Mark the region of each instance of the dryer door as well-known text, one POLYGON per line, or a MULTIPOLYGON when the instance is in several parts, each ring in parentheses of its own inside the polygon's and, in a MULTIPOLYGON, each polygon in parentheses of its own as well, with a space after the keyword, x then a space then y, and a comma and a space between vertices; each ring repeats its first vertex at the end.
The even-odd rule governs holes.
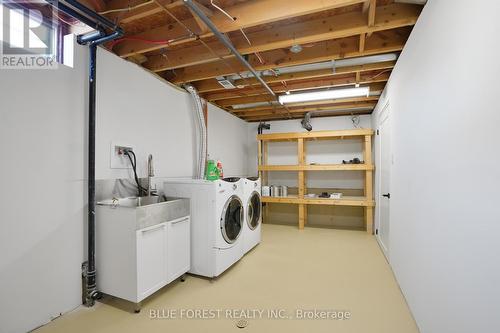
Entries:
POLYGON ((254 191, 251 196, 248 203, 248 211, 247 222, 248 226, 251 230, 255 230, 258 226, 260 222, 261 218, 261 210, 262 212, 261 205, 261 200, 260 196, 258 192, 254 191))
POLYGON ((243 205, 240 199, 236 195, 232 195, 227 201, 222 212, 220 228, 224 239, 228 244, 233 244, 238 238, 242 230, 243 223, 244 217, 244 212, 243 205))

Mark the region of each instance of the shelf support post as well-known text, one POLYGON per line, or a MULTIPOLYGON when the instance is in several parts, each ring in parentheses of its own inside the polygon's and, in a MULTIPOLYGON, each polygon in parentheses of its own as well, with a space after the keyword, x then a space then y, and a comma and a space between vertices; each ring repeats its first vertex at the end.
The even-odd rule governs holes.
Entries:
MULTIPOLYGON (((365 170, 365 181, 364 194, 367 202, 373 202, 373 170, 365 170)), ((372 152, 371 135, 365 135, 364 140, 364 163, 368 165, 372 165, 372 152)), ((365 215, 366 229, 368 234, 373 234, 373 207, 370 205, 365 207, 365 215)))
MULTIPOLYGON (((305 185, 305 171, 301 170, 298 173, 298 197, 300 200, 304 199, 305 185)), ((305 161, 304 138, 297 138, 298 154, 298 163, 301 167, 305 165, 305 161)), ((303 229, 305 224, 307 224, 307 210, 305 204, 299 204, 299 229, 303 229)))

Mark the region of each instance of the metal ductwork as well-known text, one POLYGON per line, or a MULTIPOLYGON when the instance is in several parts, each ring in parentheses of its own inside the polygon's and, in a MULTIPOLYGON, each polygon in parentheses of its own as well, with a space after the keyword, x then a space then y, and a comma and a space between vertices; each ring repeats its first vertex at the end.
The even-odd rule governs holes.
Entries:
POLYGON ((302 127, 308 131, 310 131, 312 130, 312 126, 310 122, 312 116, 312 112, 307 112, 309 113, 306 113, 302 121, 301 122, 302 127))
POLYGON ((270 130, 271 126, 270 124, 266 124, 265 122, 260 122, 258 126, 258 134, 262 134, 264 129, 269 130, 270 130))
MULTIPOLYGON (((398 53, 388 53, 386 54, 366 56, 344 59, 307 64, 284 67, 274 69, 261 71, 258 73, 262 76, 278 76, 282 74, 286 74, 325 69, 332 69, 332 75, 336 68, 351 66, 356 66, 391 61, 396 61, 398 57, 398 53)), ((244 72, 237 75, 228 76, 224 79, 235 80, 242 78, 249 78, 254 75, 249 72, 244 72)))
POLYGON ((273 97, 277 98, 276 94, 262 78, 259 72, 256 71, 250 64, 237 50, 228 38, 227 36, 220 32, 213 22, 209 19, 205 12, 198 7, 193 0, 183 0, 183 2, 194 14, 198 16, 201 21, 209 28, 221 43, 228 48, 231 52, 252 74, 267 91, 273 97))
POLYGON ((344 109, 334 110, 329 110, 311 111, 306 113, 301 121, 301 123, 302 127, 308 131, 312 131, 311 119, 315 116, 322 115, 344 113, 342 114, 349 112, 352 116, 354 112, 372 111, 372 108, 364 107, 359 107, 357 108, 344 109))

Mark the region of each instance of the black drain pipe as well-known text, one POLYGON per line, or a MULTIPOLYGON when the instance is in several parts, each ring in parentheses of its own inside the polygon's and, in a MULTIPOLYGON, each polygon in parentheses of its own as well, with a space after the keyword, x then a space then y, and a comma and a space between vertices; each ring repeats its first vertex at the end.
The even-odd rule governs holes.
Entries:
POLYGON ((89 88, 88 101, 89 105, 88 152, 88 260, 84 265, 83 275, 85 282, 85 289, 84 293, 85 305, 90 307, 94 305, 95 300, 98 296, 96 284, 95 245, 95 144, 96 106, 96 66, 97 46, 117 38, 123 35, 123 30, 107 19, 74 0, 65 0, 63 1, 50 1, 51 5, 97 30, 97 31, 78 36, 77 40, 80 45, 89 45, 89 78, 88 76, 89 88), (105 30, 112 30, 107 35, 105 30))

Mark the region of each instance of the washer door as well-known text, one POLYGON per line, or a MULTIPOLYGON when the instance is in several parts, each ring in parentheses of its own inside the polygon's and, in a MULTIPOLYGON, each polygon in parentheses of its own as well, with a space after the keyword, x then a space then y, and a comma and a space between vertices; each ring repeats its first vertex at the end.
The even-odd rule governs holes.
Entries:
POLYGON ((221 221, 221 229, 222 235, 225 241, 230 244, 234 243, 240 235, 242 228, 244 216, 243 209, 243 205, 240 199, 236 195, 232 195, 227 201, 222 212, 221 221))
POLYGON ((260 222, 261 212, 261 200, 260 196, 258 192, 254 191, 251 196, 249 200, 248 207, 248 211, 247 222, 248 226, 251 230, 255 230, 258 226, 260 222))

